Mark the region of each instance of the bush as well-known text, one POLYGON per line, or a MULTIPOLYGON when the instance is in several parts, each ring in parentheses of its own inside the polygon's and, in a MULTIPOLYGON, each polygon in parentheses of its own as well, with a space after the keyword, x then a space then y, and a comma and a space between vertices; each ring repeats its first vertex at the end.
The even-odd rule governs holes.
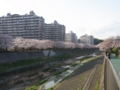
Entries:
POLYGON ((75 63, 70 66, 76 66, 78 64, 76 63, 75 63))

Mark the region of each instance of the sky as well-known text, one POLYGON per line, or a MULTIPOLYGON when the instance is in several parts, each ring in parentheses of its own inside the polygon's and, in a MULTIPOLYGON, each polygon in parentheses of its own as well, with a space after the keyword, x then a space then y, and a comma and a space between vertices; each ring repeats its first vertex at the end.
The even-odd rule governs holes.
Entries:
POLYGON ((2 16, 6 16, 7 13, 24 15, 25 14, 30 14, 28 13, 32 10, 34 11, 36 15, 41 16, 45 19, 45 23, 53 23, 55 19, 58 23, 65 25, 66 29, 66 33, 69 33, 67 32, 72 31, 77 34, 78 38, 83 35, 85 34, 92 35, 96 38, 100 39, 104 39, 108 38, 112 36, 116 36, 120 35, 120 0, 0 0, 0 17, 2 16))

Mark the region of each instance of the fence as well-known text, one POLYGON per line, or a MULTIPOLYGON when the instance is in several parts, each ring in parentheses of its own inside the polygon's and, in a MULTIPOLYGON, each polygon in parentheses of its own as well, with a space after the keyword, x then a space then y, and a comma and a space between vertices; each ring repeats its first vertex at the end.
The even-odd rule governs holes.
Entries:
POLYGON ((120 77, 116 70, 115 69, 113 65, 114 64, 112 64, 110 59, 107 59, 109 58, 105 56, 105 60, 104 58, 105 62, 104 71, 104 90, 120 90, 120 77))

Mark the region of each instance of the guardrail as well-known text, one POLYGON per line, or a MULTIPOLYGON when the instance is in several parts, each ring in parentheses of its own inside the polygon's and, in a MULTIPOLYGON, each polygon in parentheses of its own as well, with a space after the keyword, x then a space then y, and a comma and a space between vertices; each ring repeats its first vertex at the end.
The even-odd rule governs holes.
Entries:
POLYGON ((116 70, 115 69, 112 63, 111 64, 111 60, 107 57, 105 55, 104 62, 105 60, 104 73, 104 90, 120 90, 120 77, 116 70))

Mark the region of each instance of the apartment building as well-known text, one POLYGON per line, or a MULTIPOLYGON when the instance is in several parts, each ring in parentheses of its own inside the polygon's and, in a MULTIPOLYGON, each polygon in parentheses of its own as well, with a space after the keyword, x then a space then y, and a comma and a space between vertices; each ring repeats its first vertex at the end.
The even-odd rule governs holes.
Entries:
POLYGON ((36 15, 34 15, 36 14, 32 11, 31 10, 29 14, 22 15, 16 14, 10 15, 12 14, 8 13, 7 16, 0 17, 0 34, 5 34, 15 37, 20 37, 33 39, 37 39, 41 40, 45 38, 45 27, 44 18, 42 17, 40 17, 36 15))
POLYGON ((65 38, 66 43, 67 42, 78 43, 77 37, 76 34, 71 31, 68 33, 66 33, 65 38))
POLYGON ((94 45, 94 37, 91 35, 87 36, 89 35, 86 34, 80 37, 80 41, 81 43, 90 44, 94 45))
POLYGON ((65 41, 65 26, 60 24, 56 21, 54 21, 54 23, 49 24, 45 24, 45 39, 56 41, 65 41))

